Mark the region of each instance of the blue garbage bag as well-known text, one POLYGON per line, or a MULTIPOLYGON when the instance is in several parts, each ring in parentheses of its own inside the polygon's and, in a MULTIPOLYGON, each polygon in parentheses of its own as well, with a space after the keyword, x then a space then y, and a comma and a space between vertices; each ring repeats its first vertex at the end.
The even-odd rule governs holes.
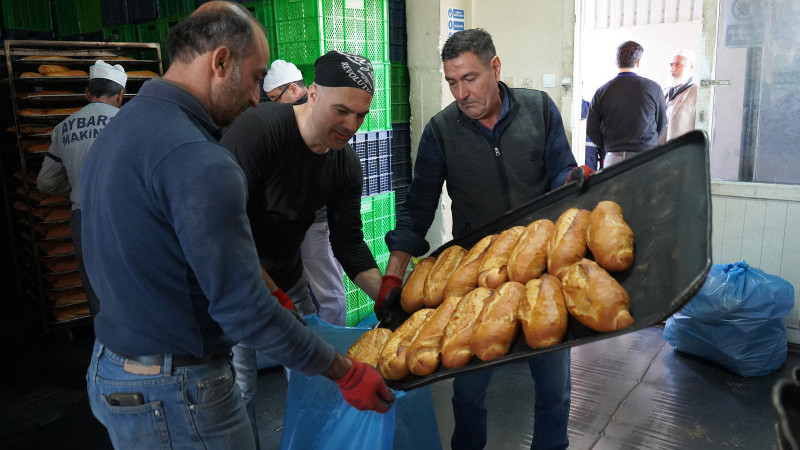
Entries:
POLYGON ((663 334, 664 339, 675 349, 713 361, 742 376, 762 376, 773 372, 784 364, 787 356, 786 329, 783 318, 793 307, 794 290, 791 284, 778 276, 768 274, 748 265, 744 260, 733 264, 714 264, 702 288, 690 302, 668 319, 663 334))
MULTIPOLYGON (((430 387, 425 387, 407 392, 397 390, 395 404, 386 415, 368 411, 359 411, 345 402, 338 387, 324 376, 308 377, 296 371, 289 371, 289 383, 282 435, 281 449, 407 449, 441 449, 430 387)), ((304 316, 307 326, 342 353, 346 353, 350 346, 378 320, 372 315, 353 328, 330 325, 316 316, 304 316)))

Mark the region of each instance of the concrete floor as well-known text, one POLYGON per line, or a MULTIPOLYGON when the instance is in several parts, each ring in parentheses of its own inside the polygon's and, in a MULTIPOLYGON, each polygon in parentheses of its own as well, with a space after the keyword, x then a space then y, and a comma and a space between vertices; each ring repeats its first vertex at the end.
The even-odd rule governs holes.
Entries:
MULTIPOLYGON (((770 399, 771 389, 778 380, 789 377, 791 369, 800 364, 800 353, 791 350, 786 365, 776 373, 764 377, 744 378, 702 360, 677 353, 661 339, 661 328, 656 327, 572 348, 572 403, 569 432, 571 449, 613 450, 628 449, 777 449, 773 428, 775 420, 770 399)), ((86 397, 84 377, 91 347, 91 330, 75 330, 72 339, 53 339, 21 348, 3 363, 3 382, 0 388, 0 447, 7 449, 111 449, 105 429, 91 417, 86 397)), ((516 363, 496 368, 489 392, 489 440, 486 449, 525 449, 531 446, 533 387, 526 363, 516 363)), ((399 449, 448 448, 453 425, 450 404, 451 380, 443 380, 413 394, 417 397, 401 404, 394 448, 399 449), (424 416, 436 417, 423 430, 407 429, 401 417, 424 416)), ((288 383, 282 369, 263 369, 259 376, 258 415, 262 449, 280 448, 288 383)))

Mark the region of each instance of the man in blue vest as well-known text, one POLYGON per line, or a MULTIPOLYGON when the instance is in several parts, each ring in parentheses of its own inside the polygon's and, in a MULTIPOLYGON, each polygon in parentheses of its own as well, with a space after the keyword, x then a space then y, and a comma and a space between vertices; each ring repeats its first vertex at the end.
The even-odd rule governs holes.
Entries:
MULTIPOLYGON (((423 131, 414 168, 414 176, 406 198, 405 208, 398 213, 396 229, 387 234, 386 242, 391 253, 376 307, 378 313, 388 293, 398 287, 411 257, 425 254, 430 249, 425 237, 434 217, 444 181, 452 201, 453 236, 463 235, 565 183, 576 164, 568 143, 559 111, 546 93, 535 90, 510 88, 500 81, 501 64, 490 35, 482 28, 456 32, 446 41, 441 54, 445 77, 455 101, 433 117, 423 131)), ((533 449, 562 449, 568 446, 567 428, 570 402, 570 353, 568 349, 528 359, 535 386, 533 449)), ((455 427, 451 442, 453 449, 481 449, 487 441, 485 400, 492 369, 455 377, 453 403, 455 427)))

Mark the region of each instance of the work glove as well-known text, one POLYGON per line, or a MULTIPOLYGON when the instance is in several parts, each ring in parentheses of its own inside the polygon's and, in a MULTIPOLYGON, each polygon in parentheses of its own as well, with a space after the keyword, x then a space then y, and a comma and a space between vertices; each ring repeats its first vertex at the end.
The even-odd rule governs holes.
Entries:
POLYGON ((384 275, 382 279, 382 283, 377 297, 375 301, 374 310, 379 321, 384 322, 388 322, 391 317, 391 311, 395 303, 399 300, 402 282, 402 281, 399 277, 391 275, 384 275))
POLYGON ((579 180, 579 183, 584 183, 588 180, 591 173, 594 173, 594 170, 585 165, 580 165, 582 166, 575 167, 569 174, 566 180, 565 185, 575 180, 579 180))
POLYGON ((304 320, 297 311, 292 301, 288 296, 283 290, 279 288, 270 293, 275 297, 276 297, 282 307, 290 311, 301 324, 305 326, 306 324, 304 320))
POLYGON ((383 414, 389 411, 395 399, 394 393, 389 390, 379 373, 372 367, 365 363, 354 360, 348 357, 352 363, 351 367, 343 377, 334 381, 339 387, 346 402, 357 409, 364 411, 369 410, 378 412, 383 414))

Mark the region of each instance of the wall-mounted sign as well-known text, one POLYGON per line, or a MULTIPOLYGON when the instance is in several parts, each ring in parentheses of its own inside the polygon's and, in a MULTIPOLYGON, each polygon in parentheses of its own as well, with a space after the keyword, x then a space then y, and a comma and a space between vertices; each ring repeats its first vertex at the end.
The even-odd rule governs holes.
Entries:
POLYGON ((447 13, 448 33, 448 37, 458 31, 464 30, 464 10, 455 8, 448 8, 447 13))

